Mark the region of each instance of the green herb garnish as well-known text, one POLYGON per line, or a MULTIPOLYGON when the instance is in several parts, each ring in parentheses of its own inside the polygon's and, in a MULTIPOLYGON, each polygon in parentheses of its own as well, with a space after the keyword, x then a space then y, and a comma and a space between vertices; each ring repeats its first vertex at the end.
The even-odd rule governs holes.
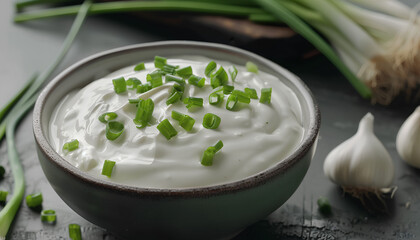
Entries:
POLYGON ((119 77, 121 78, 117 78, 112 80, 114 87, 114 89, 115 93, 120 94, 120 93, 124 93, 127 89, 126 85, 126 81, 125 81, 124 77, 119 77))
POLYGON ((232 111, 233 109, 236 105, 238 101, 238 96, 234 94, 230 94, 228 98, 226 104, 226 109, 232 111))
POLYGON ((237 68, 235 66, 231 66, 228 70, 229 73, 231 77, 231 80, 234 81, 236 80, 236 75, 237 77, 238 72, 237 68))
POLYGON ((212 62, 209 62, 205 69, 205 74, 207 77, 211 77, 210 76, 215 69, 216 69, 217 65, 214 61, 210 61, 212 62))
POLYGON ((148 83, 138 85, 137 87, 137 91, 135 92, 139 93, 143 93, 148 91, 152 89, 152 86, 150 82, 146 82, 148 83))
POLYGON ((138 64, 134 67, 134 71, 139 71, 147 69, 145 67, 145 66, 144 62, 142 62, 138 64))
POLYGON ((7 199, 7 197, 9 193, 10 192, 4 191, 0 191, 0 203, 5 203, 7 199))
POLYGON ((270 104, 271 102, 271 98, 272 88, 262 88, 261 91, 260 103, 270 104))
POLYGON ((216 115, 211 113, 208 113, 204 115, 203 122, 202 124, 205 128, 210 129, 216 129, 220 125, 221 119, 220 117, 216 115))
POLYGON ((140 125, 136 127, 138 128, 143 128, 147 126, 150 121, 151 120, 154 109, 154 103, 152 99, 147 99, 139 102, 135 118, 133 120, 136 125, 140 125))
MULTIPOLYGON (((107 123, 107 122, 115 119, 119 116, 114 112, 107 112, 103 114, 98 117, 98 120, 103 123, 107 123)), ((129 102, 131 103, 130 100, 129 98, 129 102)))
POLYGON ((68 225, 69 231, 69 236, 71 240, 82 240, 81 229, 80 230, 80 225, 76 224, 70 224, 68 225))
POLYGON ((41 220, 42 222, 55 223, 56 221, 56 212, 54 210, 48 209, 50 210, 43 210, 41 213, 41 220))
POLYGON ((232 93, 232 95, 236 95, 239 102, 249 104, 250 102, 250 98, 248 94, 242 91, 238 90, 233 90, 232 93))
POLYGON ((201 98, 192 97, 188 97, 183 100, 183 103, 187 105, 185 106, 189 109, 190 109, 195 106, 198 107, 203 107, 203 99, 201 98))
POLYGON ((176 82, 181 85, 184 85, 185 84, 185 80, 183 78, 176 76, 168 74, 165 77, 165 82, 172 82, 170 81, 176 82))
POLYGON ((131 78, 130 77, 127 81, 126 79, 126 85, 130 91, 131 90, 136 89, 138 85, 142 84, 140 80, 134 77, 131 78))
POLYGON ((191 75, 188 80, 188 83, 192 85, 196 86, 200 88, 204 87, 205 83, 205 78, 203 77, 198 76, 194 75, 191 75))
POLYGON ((246 68, 248 72, 258 73, 258 69, 257 65, 256 65, 252 62, 248 61, 246 64, 246 68))
POLYGON ((223 146, 223 142, 220 140, 213 146, 211 146, 206 149, 203 153, 201 160, 201 164, 205 166, 210 166, 213 164, 213 160, 214 156, 223 146))
POLYGON ((227 94, 225 95, 232 93, 233 89, 234 91, 234 86, 228 85, 224 85, 223 88, 223 94, 227 94))
POLYGON ((103 166, 101 173, 101 174, 106 176, 110 178, 114 167, 116 162, 114 161, 109 160, 105 160, 103 166))
POLYGON ((164 67, 167 63, 167 59, 163 57, 157 56, 155 56, 154 61, 154 65, 156 68, 160 68, 160 69, 164 67))
POLYGON ((169 140, 173 137, 177 135, 177 131, 175 129, 171 124, 168 119, 164 119, 164 120, 160 122, 157 126, 157 128, 163 136, 165 136, 166 139, 169 140))
POLYGON ((42 193, 34 193, 36 194, 31 194, 26 196, 26 203, 28 207, 32 208, 37 207, 41 205, 43 201, 43 198, 42 193))
POLYGON ((257 91, 255 89, 251 88, 246 88, 244 89, 245 93, 247 93, 251 99, 258 99, 257 91))
POLYGON ((124 126, 122 123, 115 121, 109 121, 106 126, 106 134, 105 134, 107 139, 112 141, 116 139, 122 134, 124 130, 124 126))
POLYGON ((192 67, 190 66, 186 66, 188 67, 181 68, 176 70, 176 74, 181 77, 184 78, 188 78, 193 74, 192 71, 192 67))
POLYGON ((180 126, 184 128, 187 131, 191 131, 195 123, 195 121, 193 118, 189 116, 176 111, 172 111, 171 116, 173 119, 179 121, 180 126))
POLYGON ((226 72, 222 66, 211 76, 211 86, 214 88, 225 85, 228 83, 228 76, 226 72))
POLYGON ((63 146, 63 151, 68 152, 74 151, 74 150, 78 149, 79 145, 79 141, 76 139, 73 140, 69 142, 66 142, 63 146))
POLYGON ((162 74, 159 72, 153 72, 149 74, 148 73, 146 78, 149 83, 150 83, 152 88, 155 88, 161 86, 163 84, 162 79, 162 74))

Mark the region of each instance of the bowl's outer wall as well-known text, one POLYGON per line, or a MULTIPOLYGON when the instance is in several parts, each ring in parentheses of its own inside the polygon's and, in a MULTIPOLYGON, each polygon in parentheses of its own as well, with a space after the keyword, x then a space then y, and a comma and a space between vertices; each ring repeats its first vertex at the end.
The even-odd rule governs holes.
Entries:
POLYGON ((308 169, 316 147, 315 138, 307 143, 303 150, 290 161, 286 161, 279 174, 269 177, 267 181, 257 186, 252 185, 236 191, 218 191, 218 194, 205 194, 199 191, 187 194, 169 194, 166 198, 159 194, 141 194, 131 191, 125 191, 124 187, 112 188, 81 172, 55 153, 48 142, 48 127, 51 114, 56 105, 68 91, 82 87, 88 83, 120 68, 142 61, 152 61, 155 54, 167 57, 183 55, 200 55, 215 59, 223 59, 243 66, 248 61, 253 61, 263 71, 276 75, 296 93, 302 105, 304 125, 308 132, 314 131, 316 136, 319 129, 319 113, 316 105, 303 83, 296 84, 297 78, 282 68, 259 57, 241 50, 216 44, 209 44, 186 42, 167 42, 162 44, 144 44, 90 58, 68 69, 55 78, 41 94, 34 111, 34 131, 40 163, 47 178, 60 197, 81 216, 98 225, 118 234, 130 237, 138 234, 155 238, 165 238, 169 237, 211 239, 230 235, 263 218, 283 204, 297 189, 308 169), (46 136, 46 141, 40 140, 40 135, 46 136))

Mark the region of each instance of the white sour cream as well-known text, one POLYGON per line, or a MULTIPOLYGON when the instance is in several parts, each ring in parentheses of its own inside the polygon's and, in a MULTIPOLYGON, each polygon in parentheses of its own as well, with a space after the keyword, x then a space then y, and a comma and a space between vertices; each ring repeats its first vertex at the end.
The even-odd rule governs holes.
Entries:
MULTIPOLYGON (((242 90, 247 87, 256 89, 260 98, 261 88, 272 87, 271 104, 263 104, 254 98, 249 105, 243 105, 235 111, 230 111, 225 108, 227 95, 219 106, 208 104, 208 96, 212 90, 209 78, 206 78, 206 85, 202 88, 186 84, 184 97, 199 97, 204 99, 204 107, 189 112, 182 102, 167 106, 166 101, 171 91, 172 83, 166 83, 143 94, 137 94, 134 89, 122 94, 115 94, 112 79, 122 76, 126 78, 135 77, 145 83, 147 74, 155 69, 153 63, 146 63, 146 70, 134 72, 132 66, 117 71, 86 86, 82 89, 71 92, 58 104, 51 117, 49 127, 50 141, 54 149, 73 165, 95 177, 126 185, 151 188, 185 188, 216 185, 240 180, 258 173, 274 165, 291 154, 301 141, 304 132, 300 105, 295 94, 276 77, 260 71, 258 74, 247 72, 243 66, 236 66, 238 74, 234 82, 229 78, 229 85, 233 85, 235 89, 242 90), (151 126, 138 130, 133 122, 136 112, 136 105, 128 103, 128 99, 139 97, 143 99, 151 98, 155 105, 151 126), (115 120, 123 123, 125 127, 123 134, 114 141, 107 140, 105 133, 105 124, 99 121, 97 117, 106 112, 116 112, 119 117, 115 120), (218 140, 222 140, 224 144, 223 148, 215 154, 213 166, 203 166, 200 162, 201 156, 206 148, 215 144, 218 140), (189 115, 196 120, 193 130, 187 133, 170 115, 173 110, 189 115), (167 117, 179 134, 168 141, 156 128, 157 124, 167 117), (219 127, 214 130, 202 127, 203 116, 207 113, 217 114, 222 119, 219 127), (111 178, 101 175, 103 163, 106 158, 116 162, 111 178), (68 153, 62 151, 63 144, 77 138, 79 142, 79 149, 68 153)), ((204 76, 204 70, 210 59, 194 56, 183 56, 176 59, 168 59, 168 65, 191 66, 195 75, 204 76)), ((227 72, 232 63, 216 60, 218 67, 222 65, 227 72)))

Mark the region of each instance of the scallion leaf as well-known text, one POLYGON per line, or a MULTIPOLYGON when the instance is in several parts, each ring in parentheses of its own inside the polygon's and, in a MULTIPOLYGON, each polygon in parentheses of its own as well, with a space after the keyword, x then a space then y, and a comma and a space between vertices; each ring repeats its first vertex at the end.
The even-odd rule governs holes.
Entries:
POLYGON ((163 68, 163 65, 164 67, 167 63, 167 59, 163 57, 157 56, 155 56, 154 60, 154 64, 156 68, 163 68))
POLYGON ((233 89, 234 91, 234 86, 228 85, 224 85, 223 88, 223 94, 227 94, 225 95, 232 93, 233 89))
MULTIPOLYGON (((107 112, 103 114, 98 117, 98 120, 103 123, 107 123, 107 122, 115 119, 119 116, 114 112, 107 112)), ((129 100, 130 102, 130 99, 129 100)))
POLYGON ((157 72, 153 72, 149 74, 148 73, 146 78, 149 83, 150 83, 152 88, 155 88, 160 86, 164 83, 162 81, 162 77, 161 73, 157 72))
POLYGON ((139 71, 147 69, 145 67, 145 66, 144 62, 142 62, 138 64, 134 67, 134 71, 139 71))
POLYGON ((182 119, 185 115, 177 111, 173 110, 171 113, 171 117, 175 120, 179 121, 182 120, 182 119))
POLYGON ((165 82, 172 82, 170 81, 176 82, 181 85, 185 84, 185 80, 183 78, 176 76, 168 74, 165 77, 165 82))
POLYGON ((253 62, 249 61, 246 63, 246 68, 248 72, 258 73, 258 69, 257 64, 256 66, 253 62))
POLYGON ((122 134, 124 130, 124 126, 122 123, 115 121, 109 121, 106 126, 106 137, 107 139, 112 141, 116 139, 122 134))
POLYGON ((171 124, 168 119, 164 119, 164 120, 160 122, 157 126, 157 128, 162 135, 165 136, 166 139, 169 140, 173 137, 177 135, 177 131, 175 129, 171 124))
POLYGON ((171 75, 175 74, 175 69, 176 71, 177 66, 174 66, 172 65, 167 64, 165 65, 160 69, 162 70, 164 74, 171 74, 171 75))
POLYGON ((126 85, 126 81, 125 81, 124 77, 119 77, 121 78, 117 78, 112 80, 114 87, 114 89, 115 93, 120 94, 120 93, 124 93, 127 89, 126 85))
POLYGON ((43 198, 42 193, 34 193, 36 194, 31 194, 26 196, 26 203, 28 207, 32 208, 37 207, 41 205, 43 201, 43 198))
POLYGON ((174 91, 169 97, 166 102, 166 105, 169 105, 174 103, 178 101, 179 99, 180 101, 181 96, 179 92, 178 91, 174 91))
POLYGON ((179 121, 180 126, 184 128, 187 131, 191 131, 195 123, 195 119, 189 116, 176 111, 172 111, 171 116, 173 119, 179 121))
POLYGON ((217 105, 221 102, 222 102, 224 95, 216 92, 214 92, 209 95, 209 103, 212 105, 217 105))
POLYGON ((204 77, 200 77, 195 75, 191 75, 188 80, 188 83, 192 85, 196 86, 200 88, 204 87, 205 83, 205 79, 204 77))
POLYGON ((183 101, 184 104, 188 104, 185 106, 189 109, 193 107, 194 106, 199 107, 203 107, 203 99, 201 98, 191 97, 187 97, 189 98, 185 98, 183 101))
POLYGON ((63 151, 68 152, 74 151, 74 150, 78 149, 79 145, 79 141, 76 139, 73 140, 69 142, 66 142, 63 146, 63 151))
POLYGON ((228 76, 226 72, 222 66, 211 76, 211 86, 214 88, 225 85, 228 83, 228 76))
POLYGON ((128 99, 128 102, 131 104, 136 104, 136 105, 141 101, 143 100, 139 98, 135 99, 128 99))
POLYGON ((217 65, 214 61, 210 61, 212 62, 209 62, 205 69, 205 74, 207 77, 211 77, 210 76, 215 69, 216 69, 217 65))
POLYGON ((271 102, 271 98, 272 88, 262 88, 261 91, 260 103, 270 104, 271 102))
POLYGON ((236 95, 239 102, 240 102, 248 104, 250 103, 250 98, 248 94, 239 90, 233 90, 232 93, 232 95, 236 95))
POLYGON ((205 128, 210 129, 216 129, 220 125, 221 119, 220 117, 216 115, 211 113, 208 113, 204 115, 203 122, 202 124, 205 128))
POLYGON ((135 118, 133 120, 136 125, 140 125, 136 127, 138 128, 142 128, 146 127, 150 120, 151 120, 154 108, 154 104, 153 100, 149 98, 149 99, 144 100, 139 103, 138 106, 135 118))
POLYGON ((247 93, 250 97, 250 98, 254 99, 258 99, 257 91, 255 89, 251 88, 246 88, 244 89, 245 93, 247 93))
POLYGON ((71 240, 82 240, 81 229, 80 230, 80 225, 76 224, 69 224, 68 229, 69 227, 69 236, 71 240))
POLYGON ((5 203, 7 199, 8 193, 10 192, 4 191, 0 191, 0 203, 5 203))
POLYGON ((181 77, 184 78, 188 78, 193 74, 192 71, 192 67, 190 66, 186 66, 188 67, 181 68, 176 70, 176 74, 181 77))
POLYGON ((220 140, 214 145, 216 146, 211 146, 206 149, 203 153, 201 160, 201 164, 205 166, 210 166, 213 164, 213 160, 215 153, 219 151, 223 146, 223 142, 220 140))
POLYGON ((41 213, 41 220, 42 222, 55 223, 56 221, 57 215, 56 217, 56 212, 53 210, 49 209, 47 210, 43 210, 41 213))
POLYGON ((237 68, 235 66, 231 66, 228 70, 229 73, 231 77, 231 80, 234 81, 236 80, 236 75, 237 77, 238 72, 237 68))
POLYGON ((231 112, 236 105, 238 101, 238 96, 234 94, 230 94, 228 98, 226 104, 226 108, 227 110, 231 110, 231 112))
POLYGON ((138 85, 142 84, 140 80, 134 77, 131 78, 130 77, 127 81, 126 79, 126 85, 130 91, 131 90, 136 89, 138 85))
POLYGON ((137 93, 143 93, 148 91, 152 89, 152 86, 150 82, 146 82, 148 83, 138 85, 137 88, 137 93))
POLYGON ((116 162, 114 161, 109 160, 105 160, 103 166, 101 173, 101 174, 106 176, 110 178, 114 167, 116 162))

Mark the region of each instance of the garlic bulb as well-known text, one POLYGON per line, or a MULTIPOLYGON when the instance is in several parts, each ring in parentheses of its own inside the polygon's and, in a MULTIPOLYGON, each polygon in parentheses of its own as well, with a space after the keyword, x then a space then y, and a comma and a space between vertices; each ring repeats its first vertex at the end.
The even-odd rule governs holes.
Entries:
POLYGON ((397 135, 396 144, 397 150, 401 158, 405 161, 410 165, 417 168, 420 168, 420 105, 406 120, 401 127, 397 135))
POLYGON ((369 189, 373 191, 379 189, 389 187, 393 181, 394 175, 394 166, 391 157, 383 145, 373 133, 373 124, 374 118, 372 114, 368 113, 361 119, 357 133, 353 136, 339 145, 329 153, 324 162, 324 174, 329 177, 332 181, 345 188, 369 189))

